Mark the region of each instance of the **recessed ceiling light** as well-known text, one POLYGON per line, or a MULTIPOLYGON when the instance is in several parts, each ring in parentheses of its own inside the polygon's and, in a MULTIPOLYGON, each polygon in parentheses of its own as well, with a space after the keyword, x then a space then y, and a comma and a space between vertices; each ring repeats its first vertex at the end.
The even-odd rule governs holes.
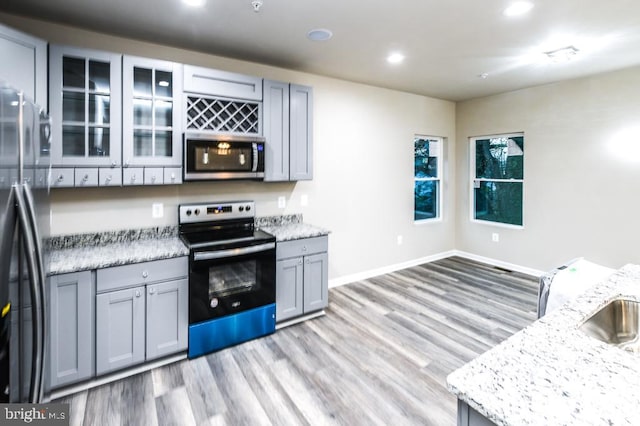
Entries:
POLYGON ((508 6, 503 12, 503 15, 508 17, 519 16, 523 15, 529 12, 535 5, 530 1, 515 1, 508 6))
POLYGON ((206 1, 207 0, 182 0, 184 4, 194 7, 200 7, 204 5, 206 1))
POLYGON ((481 79, 486 79, 490 76, 489 75, 488 73, 480 73, 482 74, 478 74, 477 77, 481 79))
POLYGON ((333 34, 330 30, 326 29, 315 29, 313 30, 312 30, 307 33, 307 37, 309 40, 316 41, 325 41, 331 39, 333 34))
POLYGON ((402 53, 396 52, 391 54, 387 57, 387 61, 391 64, 398 64, 404 61, 405 57, 402 53))

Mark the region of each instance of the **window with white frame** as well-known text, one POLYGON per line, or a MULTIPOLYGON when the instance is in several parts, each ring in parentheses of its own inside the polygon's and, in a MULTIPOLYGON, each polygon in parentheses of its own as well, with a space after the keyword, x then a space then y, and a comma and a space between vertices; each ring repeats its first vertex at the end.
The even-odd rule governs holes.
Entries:
POLYGON ((472 179, 471 194, 472 220, 489 222, 522 227, 523 223, 524 151, 524 133, 511 134, 471 138, 471 174, 472 179))
POLYGON ((443 147, 443 138, 417 135, 414 138, 414 221, 423 221, 441 218, 442 166, 441 154, 443 147))

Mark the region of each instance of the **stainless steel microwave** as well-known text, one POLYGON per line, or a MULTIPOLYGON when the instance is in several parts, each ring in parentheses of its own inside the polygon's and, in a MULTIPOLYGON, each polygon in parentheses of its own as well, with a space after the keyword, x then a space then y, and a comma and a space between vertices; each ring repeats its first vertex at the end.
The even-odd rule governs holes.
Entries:
POLYGON ((264 178, 264 163, 265 139, 259 136, 229 135, 218 135, 198 133, 184 133, 184 158, 183 165, 185 181, 237 179, 253 179, 260 180, 264 178))

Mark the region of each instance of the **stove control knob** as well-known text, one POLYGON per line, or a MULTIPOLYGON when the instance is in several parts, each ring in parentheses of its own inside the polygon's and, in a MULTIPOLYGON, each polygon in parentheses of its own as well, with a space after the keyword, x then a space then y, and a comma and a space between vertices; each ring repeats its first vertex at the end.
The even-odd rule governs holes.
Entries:
POLYGON ((239 212, 243 212, 244 210, 244 206, 239 206, 239 212))
POLYGON ((246 211, 250 211, 251 210, 251 206, 249 205, 248 205, 245 207, 246 211))
POLYGON ((199 215, 200 214, 200 210, 199 209, 195 209, 195 215, 199 215))
POLYGON ((187 217, 188 216, 191 216, 192 212, 189 208, 186 212, 187 217))

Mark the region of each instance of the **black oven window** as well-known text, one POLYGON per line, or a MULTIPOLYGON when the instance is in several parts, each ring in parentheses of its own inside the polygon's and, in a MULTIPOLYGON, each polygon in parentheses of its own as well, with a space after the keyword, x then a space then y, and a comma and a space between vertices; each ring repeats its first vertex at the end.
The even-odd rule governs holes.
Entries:
POLYGON ((246 292, 254 291, 258 289, 257 271, 257 260, 254 259, 213 266, 209 267, 209 299, 218 298, 246 292))

